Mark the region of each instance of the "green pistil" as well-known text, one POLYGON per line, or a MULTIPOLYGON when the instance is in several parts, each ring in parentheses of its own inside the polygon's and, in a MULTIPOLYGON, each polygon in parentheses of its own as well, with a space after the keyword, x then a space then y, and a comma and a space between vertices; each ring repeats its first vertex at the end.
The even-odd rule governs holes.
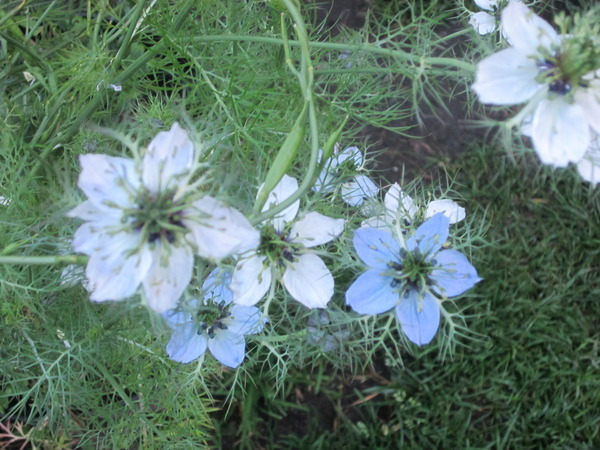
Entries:
POLYGON ((425 259, 419 252, 407 252, 402 255, 402 262, 391 262, 387 264, 390 269, 390 276, 394 279, 391 283, 392 287, 405 286, 416 289, 420 291, 429 284, 429 276, 433 268, 433 264, 425 259))
POLYGON ((549 91, 558 95, 569 95, 578 88, 587 88, 589 84, 583 77, 596 69, 600 61, 600 51, 590 37, 578 37, 565 40, 561 52, 553 55, 549 55, 537 63, 540 72, 536 80, 540 83, 544 83, 549 85, 549 91))
POLYGON ((132 227, 142 233, 143 237, 142 241, 152 243, 160 240, 164 242, 174 243, 178 234, 186 232, 186 230, 182 222, 181 212, 184 208, 183 204, 173 201, 174 191, 163 192, 156 194, 144 190, 138 194, 136 201, 137 208, 127 211, 122 219, 126 222, 130 222, 132 227))
POLYGON ((288 262, 294 261, 295 255, 300 249, 298 244, 294 244, 287 241, 289 231, 285 230, 280 234, 277 233, 272 225, 266 225, 261 231, 261 242, 258 248, 258 254, 266 256, 269 261, 278 266, 284 266, 288 262))
POLYGON ((231 315, 224 303, 224 302, 217 303, 211 300, 208 303, 199 307, 196 314, 196 319, 198 323, 198 329, 197 333, 200 334, 206 332, 210 338, 214 338, 216 330, 224 330, 228 328, 222 321, 231 315))

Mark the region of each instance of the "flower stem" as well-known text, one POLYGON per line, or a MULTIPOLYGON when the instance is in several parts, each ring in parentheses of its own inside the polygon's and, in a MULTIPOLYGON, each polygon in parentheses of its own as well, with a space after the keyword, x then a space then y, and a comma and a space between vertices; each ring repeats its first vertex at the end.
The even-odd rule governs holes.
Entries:
POLYGON ((86 256, 72 255, 57 255, 55 256, 0 256, 0 264, 15 264, 38 265, 68 264, 83 264, 87 263, 88 257, 86 256))

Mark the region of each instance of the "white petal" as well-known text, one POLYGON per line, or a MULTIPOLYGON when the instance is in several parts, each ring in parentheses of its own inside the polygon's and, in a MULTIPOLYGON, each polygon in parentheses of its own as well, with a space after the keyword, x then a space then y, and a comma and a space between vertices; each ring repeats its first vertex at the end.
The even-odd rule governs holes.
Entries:
POLYGON ((96 251, 104 247, 107 240, 110 240, 110 236, 106 236, 104 228, 99 228, 95 223, 86 222, 80 226, 75 233, 72 245, 74 251, 88 255, 92 255, 96 251))
POLYGON ((181 128, 176 121, 168 132, 159 132, 150 143, 143 160, 143 174, 142 176, 144 185, 152 192, 164 191, 178 186, 180 180, 190 172, 194 158, 194 146, 188 135, 187 131, 181 128))
MULTIPOLYGON (((285 174, 275 187, 269 194, 266 202, 262 209, 262 213, 270 209, 270 208, 279 204, 289 197, 298 190, 298 183, 296 179, 285 174)), ((282 232, 286 223, 294 219, 298 211, 300 201, 298 200, 275 216, 272 220, 273 226, 278 233, 282 232)))
POLYGON ((339 236, 344 229, 345 219, 335 219, 316 212, 312 212, 307 214, 299 220, 294 223, 290 231, 289 240, 294 243, 300 243, 309 248, 327 243, 339 236))
POLYGON ((354 147, 349 147, 345 149, 341 152, 335 157, 336 161, 336 165, 338 166, 347 160, 351 160, 355 168, 360 168, 363 163, 363 156, 361 151, 357 147, 353 146, 354 147))
POLYGON ((485 12, 478 12, 470 14, 469 24, 481 35, 485 35, 491 33, 495 30, 497 25, 495 17, 485 12))
POLYGON ((194 261, 192 250, 188 247, 177 247, 171 246, 167 248, 159 244, 155 244, 155 248, 152 257, 152 265, 143 281, 144 290, 148 305, 151 309, 159 313, 162 313, 177 306, 178 301, 191 281, 194 261))
POLYGON ((266 257, 253 254, 254 255, 241 259, 237 264, 232 275, 232 279, 229 287, 233 293, 233 302, 240 305, 250 306, 254 305, 263 298, 269 288, 272 279, 271 268, 266 263, 266 257))
POLYGON ((79 156, 82 169, 78 181, 79 187, 97 207, 105 207, 109 205, 124 207, 129 207, 133 205, 135 200, 132 193, 138 190, 140 183, 139 175, 136 171, 134 161, 130 159, 118 157, 113 157, 101 154, 84 154, 79 156))
POLYGON ((121 225, 121 218, 123 214, 122 210, 118 208, 105 207, 101 205, 100 207, 95 203, 89 200, 86 200, 68 212, 66 216, 73 217, 77 217, 87 221, 92 221, 96 223, 110 224, 121 225))
MULTIPOLYGON (((337 159, 331 157, 324 165, 319 175, 312 188, 313 191, 326 193, 331 192, 334 188, 335 177, 332 174, 337 166, 337 159)), ((323 150, 319 148, 318 153, 318 162, 321 163, 322 158, 323 154, 323 150)))
POLYGON ((539 71, 535 61, 519 50, 512 48, 507 48, 487 57, 478 64, 475 81, 472 87, 481 102, 486 104, 509 105, 522 103, 530 99, 536 92, 545 87, 536 81, 539 71))
POLYGON ((581 160, 590 142, 590 130, 584 110, 577 104, 570 104, 561 96, 551 100, 545 99, 540 102, 535 110, 532 125, 532 138, 535 149, 543 163, 559 167, 564 167, 570 162, 577 162, 581 160))
POLYGON ((493 9, 498 6, 499 0, 475 0, 476 5, 483 10, 491 11, 495 10, 493 9))
POLYGON ((90 288, 93 292, 89 298, 93 301, 121 300, 134 294, 142 280, 146 275, 152 262, 152 254, 145 244, 137 253, 129 254, 137 247, 127 244, 127 236, 122 232, 121 235, 114 235, 111 240, 106 240, 106 247, 94 253, 90 257, 86 270, 86 275, 90 283, 90 288))
POLYGON ((440 212, 450 219, 450 224, 458 223, 463 220, 466 216, 465 209, 452 200, 448 199, 442 199, 433 201, 428 204, 425 216, 429 218, 440 212))
POLYGON ((527 56, 539 55, 539 47, 550 50, 560 45, 560 38, 554 29, 544 20, 533 13, 523 3, 511 0, 508 5, 502 12, 501 18, 503 31, 507 39, 511 45, 522 52, 527 56))
POLYGON ((596 184, 600 183, 600 138, 596 134, 591 144, 583 158, 577 165, 577 169, 582 178, 591 183, 596 184))
POLYGON ((366 175, 356 175, 354 180, 347 182, 342 185, 341 194, 344 201, 351 206, 356 206, 361 205, 364 201, 366 199, 375 197, 379 191, 379 189, 375 183, 366 175))
POLYGON ((587 89, 578 89, 575 95, 575 100, 583 109, 586 115, 588 122, 597 133, 600 133, 600 79, 593 79, 595 80, 589 81, 590 85, 587 89))
POLYGON ((333 295, 334 289, 334 280, 329 270, 318 256, 311 254, 303 254, 298 257, 297 261, 288 264, 283 276, 283 283, 292 297, 308 308, 324 308, 327 304, 333 295))
POLYGON ((242 213, 209 196, 205 196, 193 204, 195 210, 189 209, 184 212, 183 223, 192 233, 200 256, 214 260, 218 260, 256 248, 260 242, 260 234, 250 223, 242 213))
POLYGON ((533 116, 531 115, 527 115, 523 120, 520 126, 520 128, 521 134, 530 138, 531 138, 532 134, 532 126, 533 116))
POLYGON ((398 183, 394 183, 388 190, 385 196, 384 201, 386 208, 394 219, 405 219, 412 221, 418 209, 415 204, 413 199, 401 189, 398 183))

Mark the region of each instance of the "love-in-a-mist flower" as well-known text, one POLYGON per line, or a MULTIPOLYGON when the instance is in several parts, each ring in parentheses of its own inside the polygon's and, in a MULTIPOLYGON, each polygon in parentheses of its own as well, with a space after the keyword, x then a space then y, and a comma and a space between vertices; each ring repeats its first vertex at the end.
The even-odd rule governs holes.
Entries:
POLYGON ((600 133, 600 80, 596 74, 598 54, 597 46, 589 43, 586 36, 577 35, 561 36, 545 21, 531 12, 523 3, 511 0, 501 15, 502 28, 511 47, 500 51, 482 60, 478 65, 473 88, 482 103, 501 105, 528 103, 519 117, 524 118, 533 111, 532 128, 532 139, 534 147, 542 162, 556 166, 565 166, 570 162, 579 162, 589 146, 591 138, 591 127, 600 133))
POLYGON ((440 311, 442 299, 459 295, 471 288, 480 280, 475 269, 463 254, 453 249, 442 249, 449 232, 449 219, 442 214, 438 213, 418 227, 413 235, 404 240, 401 236, 399 240, 389 231, 372 228, 361 228, 355 231, 353 242, 360 259, 368 266, 368 270, 359 276, 352 284, 346 293, 346 303, 355 311, 361 314, 378 314, 394 309, 401 328, 410 341, 422 345, 429 343, 436 334, 440 321, 440 311))
MULTIPOLYGON (((261 242, 257 249, 249 252, 239 259, 232 276, 231 288, 234 294, 234 302, 243 305, 254 305, 265 295, 274 277, 279 278, 291 296, 308 308, 320 308, 325 307, 333 295, 334 287, 333 276, 320 257, 310 250, 311 248, 325 244, 336 238, 343 230, 345 220, 325 216, 316 212, 309 212, 298 217, 299 200, 271 219, 267 220, 261 224, 261 242)), ((298 190, 298 183, 295 178, 285 175, 268 196, 263 212, 282 202, 298 190)))
POLYGON ((76 232, 72 244, 75 251, 89 255, 86 274, 91 292, 90 299, 98 302, 124 299, 134 294, 141 283, 149 307, 159 313, 173 308, 191 280, 195 254, 214 261, 257 247, 260 235, 240 212, 205 194, 196 186, 190 186, 195 166, 194 146, 186 132, 176 122, 168 132, 160 132, 150 143, 142 159, 136 160, 99 154, 86 154, 79 157, 83 168, 77 184, 87 196, 87 200, 68 213, 72 217, 78 217, 86 221, 76 232))
MULTIPOLYGON (((398 223, 401 227, 412 224, 419 213, 419 209, 412 198, 400 188, 399 183, 394 183, 387 191, 384 198, 384 206, 385 210, 383 214, 369 218, 363 221, 361 227, 380 228, 394 228, 398 223)), ((429 202, 426 207, 424 213, 424 218, 429 219, 438 213, 442 213, 449 219, 449 223, 452 224, 462 221, 466 216, 465 209, 452 200, 448 199, 440 199, 429 202)))
POLYGON ((167 354, 172 360, 183 363, 189 363, 204 354, 208 348, 214 357, 224 365, 233 368, 239 367, 245 356, 245 335, 256 334, 262 330, 264 323, 261 312, 257 307, 232 304, 232 293, 228 286, 231 276, 216 269, 207 278, 203 284, 204 297, 199 301, 194 299, 187 304, 184 309, 166 311, 163 316, 169 326, 174 330, 169 342, 166 347, 167 354))
MULTIPOLYGON (((329 193, 334 191, 339 188, 343 200, 348 204, 352 206, 360 206, 366 199, 375 197, 379 191, 378 187, 368 176, 361 174, 353 175, 349 178, 344 174, 355 173, 363 164, 363 156, 360 150, 356 147, 350 147, 336 154, 325 163, 324 167, 314 185, 313 190, 317 192, 329 193)), ((319 162, 322 157, 322 150, 319 153, 319 162)))
POLYGON ((470 14, 469 24, 480 34, 483 35, 489 34, 496 30, 497 24, 497 19, 496 15, 499 9, 500 3, 504 3, 504 0, 475 0, 476 5, 484 11, 482 11, 470 14))

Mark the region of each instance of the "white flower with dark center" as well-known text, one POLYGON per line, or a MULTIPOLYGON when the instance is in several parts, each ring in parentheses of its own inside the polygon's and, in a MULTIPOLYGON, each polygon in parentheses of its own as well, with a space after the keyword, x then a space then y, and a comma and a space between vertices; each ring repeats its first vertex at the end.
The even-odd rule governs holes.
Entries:
POLYGON ((141 283, 149 307, 159 313, 174 308, 191 279, 195 254, 215 261, 257 247, 260 235, 240 212, 190 186, 195 166, 194 146, 185 131, 176 122, 168 132, 160 132, 150 143, 141 161, 98 154, 85 154, 80 157, 82 168, 78 185, 87 196, 87 200, 69 212, 69 216, 85 220, 76 233, 72 244, 75 251, 89 255, 86 274, 91 292, 90 299, 98 302, 124 299, 133 295, 141 283))
MULTIPOLYGON (((383 215, 375 216, 363 221, 361 225, 362 228, 377 228, 381 229, 394 228, 398 223, 401 227, 411 225, 419 213, 419 209, 412 198, 401 189, 398 183, 394 183, 388 190, 384 198, 384 203, 385 211, 383 215)), ((441 213, 449 219, 449 223, 452 224, 462 221, 466 216, 465 209, 452 200, 448 199, 441 199, 429 202, 424 213, 424 219, 428 219, 432 217, 437 213, 441 213)))
POLYGON ((489 34, 496 30, 497 24, 497 19, 495 15, 498 12, 499 6, 502 0, 475 0, 475 2, 482 11, 470 14, 469 24, 481 35, 489 34))
MULTIPOLYGON (((282 283, 293 298, 309 308, 320 308, 325 307, 333 295, 334 287, 333 277, 321 258, 311 251, 311 248, 327 243, 336 238, 343 230, 345 220, 328 217, 316 212, 311 212, 298 217, 299 201, 298 200, 273 218, 262 223, 261 234, 261 243, 259 247, 240 258, 235 268, 230 286, 234 294, 234 302, 241 305, 254 306, 266 293, 274 277, 281 277, 282 283)), ((298 183, 295 178, 285 175, 269 195, 263 211, 267 210, 289 198, 298 188, 298 183)))
POLYGON ((532 139, 534 147, 543 163, 561 167, 581 160, 591 141, 591 128, 600 133, 600 81, 594 66, 598 56, 596 47, 587 43, 585 36, 560 36, 546 21, 535 15, 522 3, 512 0, 502 12, 501 20, 503 31, 512 46, 486 58, 479 63, 473 88, 482 103, 501 105, 528 103, 519 117, 525 117, 533 111, 532 128, 532 139))
MULTIPOLYGON (((359 206, 367 199, 375 197, 378 193, 379 189, 375 183, 366 175, 359 174, 348 177, 344 174, 355 172, 363 166, 363 155, 357 147, 349 147, 335 155, 327 161, 313 187, 313 191, 327 193, 332 192, 339 188, 341 193, 342 199, 348 204, 352 206, 359 206)), ((322 150, 319 153, 319 161, 322 157, 322 150)))

